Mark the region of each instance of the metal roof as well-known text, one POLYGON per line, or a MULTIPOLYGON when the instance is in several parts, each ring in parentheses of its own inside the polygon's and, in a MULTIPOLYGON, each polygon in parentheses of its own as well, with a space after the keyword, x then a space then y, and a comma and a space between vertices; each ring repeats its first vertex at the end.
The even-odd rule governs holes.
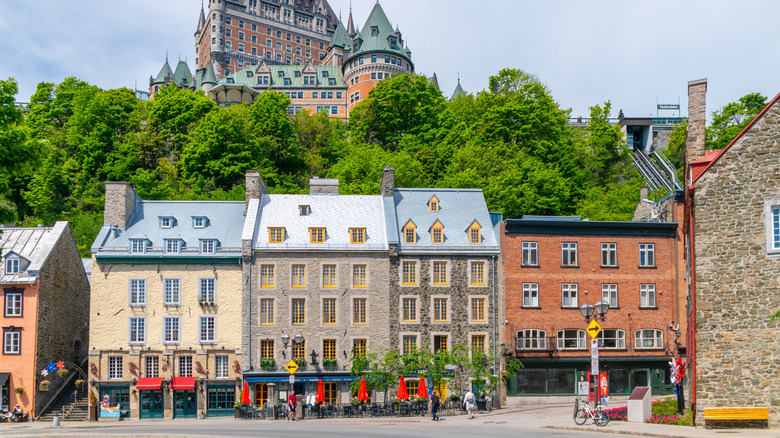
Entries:
POLYGON ((7 284, 33 284, 37 279, 40 271, 53 250, 64 231, 68 226, 68 221, 57 221, 53 227, 21 228, 2 228, 0 235, 0 247, 2 255, 3 265, 0 269, 0 283, 7 284), (19 273, 5 274, 5 261, 13 258, 19 258, 19 273))

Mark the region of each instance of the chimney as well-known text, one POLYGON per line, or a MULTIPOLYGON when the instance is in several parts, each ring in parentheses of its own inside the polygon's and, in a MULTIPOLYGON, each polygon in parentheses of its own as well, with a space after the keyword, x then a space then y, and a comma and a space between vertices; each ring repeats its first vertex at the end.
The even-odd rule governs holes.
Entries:
POLYGON ((394 190, 394 166, 386 166, 383 171, 381 179, 380 188, 380 192, 383 197, 392 197, 394 190))
POLYGON ((268 193, 267 188, 259 171, 255 170, 247 170, 245 176, 245 199, 248 206, 249 199, 260 199, 260 196, 268 193))
POLYGON ((134 212, 136 200, 136 193, 134 187, 125 182, 113 182, 109 181, 105 183, 105 194, 104 223, 112 226, 115 224, 120 228, 125 228, 129 219, 134 212))
POLYGON ((310 190, 310 194, 332 194, 339 195, 339 179, 321 179, 317 177, 314 177, 309 180, 310 190))
POLYGON ((648 186, 644 185, 640 187, 640 201, 648 199, 649 193, 649 191, 648 186))
POLYGON ((686 162, 690 163, 705 156, 705 138, 706 104, 707 78, 699 80, 691 81, 688 84, 688 124, 685 148, 686 154, 686 162))

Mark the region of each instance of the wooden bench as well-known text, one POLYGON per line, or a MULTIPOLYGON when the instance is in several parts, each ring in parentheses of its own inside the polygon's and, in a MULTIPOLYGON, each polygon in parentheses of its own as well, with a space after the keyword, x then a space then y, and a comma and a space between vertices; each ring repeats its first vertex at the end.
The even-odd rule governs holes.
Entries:
POLYGON ((704 408, 704 414, 705 426, 711 426, 713 421, 746 422, 749 428, 752 422, 757 422, 763 428, 768 427, 769 413, 768 407, 724 407, 720 408, 704 408))

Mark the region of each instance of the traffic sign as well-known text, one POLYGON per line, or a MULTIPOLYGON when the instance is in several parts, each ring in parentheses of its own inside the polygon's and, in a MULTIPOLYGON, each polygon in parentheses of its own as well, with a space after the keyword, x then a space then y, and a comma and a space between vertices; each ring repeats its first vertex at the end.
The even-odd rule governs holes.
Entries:
POLYGON ((601 331, 601 327, 595 319, 591 321, 586 330, 591 336, 591 337, 595 339, 601 331))
POLYGON ((292 360, 286 365, 285 369, 286 368, 290 374, 294 374, 298 369, 299 368, 296 362, 292 360))
POLYGON ((295 382, 295 378, 294 374, 291 374, 289 377, 289 382, 290 384, 294 384, 295 382))

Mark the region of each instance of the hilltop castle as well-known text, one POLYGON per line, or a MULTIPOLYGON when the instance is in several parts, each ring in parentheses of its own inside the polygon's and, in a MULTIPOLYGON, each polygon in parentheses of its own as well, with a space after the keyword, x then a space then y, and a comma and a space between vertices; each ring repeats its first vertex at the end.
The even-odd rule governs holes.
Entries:
POLYGON ((204 90, 209 97, 221 106, 254 101, 259 94, 269 89, 284 93, 292 100, 287 112, 294 115, 304 109, 311 112, 326 111, 332 118, 347 119, 350 111, 380 80, 405 73, 415 73, 411 53, 398 27, 393 27, 377 0, 362 29, 355 27, 350 9, 346 28, 325 0, 209 0, 208 12, 202 7, 195 35, 196 70, 193 76, 185 62, 180 61, 173 71, 167 60, 156 77, 150 78, 150 93, 154 94, 162 86, 173 83, 183 87, 204 90))

